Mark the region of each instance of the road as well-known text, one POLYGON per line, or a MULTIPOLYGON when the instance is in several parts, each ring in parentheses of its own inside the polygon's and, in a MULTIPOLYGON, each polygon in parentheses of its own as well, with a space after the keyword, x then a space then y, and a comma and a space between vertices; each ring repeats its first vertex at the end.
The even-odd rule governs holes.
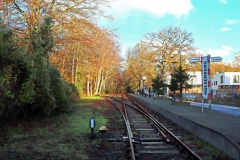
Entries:
MULTIPOLYGON (((221 112, 227 114, 238 116, 240 116, 240 107, 229 106, 225 105, 211 104, 211 109, 215 111, 221 112)), ((205 103, 191 102, 190 101, 190 105, 208 109, 209 104, 205 103)))

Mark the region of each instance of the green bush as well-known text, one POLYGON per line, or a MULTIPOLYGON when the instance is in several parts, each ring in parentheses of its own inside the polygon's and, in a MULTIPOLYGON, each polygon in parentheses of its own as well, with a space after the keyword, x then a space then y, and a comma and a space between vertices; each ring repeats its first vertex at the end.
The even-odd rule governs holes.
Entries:
POLYGON ((59 72, 55 66, 50 65, 49 58, 49 54, 53 47, 54 43, 53 37, 51 33, 51 27, 50 25, 51 19, 47 18, 41 27, 36 27, 31 33, 29 43, 21 44, 27 40, 25 39, 19 39, 14 33, 4 26, 0 24, 0 116, 18 118, 24 116, 30 116, 49 115, 58 112, 64 112, 70 109, 73 99, 73 93, 77 96, 77 90, 75 86, 70 85, 62 79, 59 72))
POLYGON ((77 88, 78 87, 71 83, 69 84, 68 84, 70 88, 72 95, 73 102, 74 101, 76 102, 80 100, 79 89, 77 88))
POLYGON ((50 73, 51 91, 52 94, 55 100, 56 106, 57 106, 55 110, 56 111, 67 111, 71 108, 73 100, 73 95, 77 94, 77 92, 76 87, 71 84, 70 86, 66 81, 62 81, 60 73, 55 66, 50 66, 49 69, 50 73))
POLYGON ((33 79, 34 75, 32 72, 32 64, 26 53, 22 52, 22 51, 18 45, 18 38, 12 32, 2 25, 0 28, 0 115, 8 116, 12 116, 18 114, 23 114, 23 106, 27 103, 31 103, 34 99, 35 94, 34 87, 33 79))
POLYGON ((109 89, 107 88, 104 90, 105 94, 109 94, 109 89))

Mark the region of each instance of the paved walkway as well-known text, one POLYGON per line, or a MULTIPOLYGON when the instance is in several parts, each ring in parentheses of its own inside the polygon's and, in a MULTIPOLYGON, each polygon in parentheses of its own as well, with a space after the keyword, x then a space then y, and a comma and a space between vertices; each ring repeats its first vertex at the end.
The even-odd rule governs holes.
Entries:
POLYGON ((204 109, 202 113, 202 108, 191 106, 180 106, 172 105, 172 101, 166 100, 159 98, 160 99, 155 99, 148 97, 144 98, 146 97, 139 95, 132 95, 147 101, 153 104, 175 113, 193 121, 197 123, 213 129, 230 137, 239 144, 240 144, 240 117, 238 116, 234 116, 226 114, 211 110, 204 109))

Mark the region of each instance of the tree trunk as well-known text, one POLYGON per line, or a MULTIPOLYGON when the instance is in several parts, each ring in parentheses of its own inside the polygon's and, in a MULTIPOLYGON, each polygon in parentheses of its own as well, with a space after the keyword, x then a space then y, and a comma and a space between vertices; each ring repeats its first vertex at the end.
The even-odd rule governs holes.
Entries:
POLYGON ((4 8, 3 12, 4 20, 4 25, 8 26, 9 24, 9 20, 8 11, 7 2, 5 1, 1 2, 3 3, 3 10, 4 8))
POLYGON ((101 79, 101 69, 102 71, 101 67, 98 73, 98 75, 96 79, 96 83, 95 94, 99 94, 99 90, 101 79))
POLYGON ((75 72, 74 85, 76 82, 77 78, 78 74, 77 76, 78 68, 78 56, 76 59, 76 68, 75 72))
POLYGON ((74 85, 75 79, 74 81, 74 77, 75 63, 75 57, 73 55, 72 64, 72 73, 71 74, 72 80, 71 80, 74 85))
POLYGON ((63 77, 64 69, 65 61, 65 57, 64 56, 62 64, 61 74, 63 77))
POLYGON ((87 80, 87 96, 90 96, 90 82, 91 81, 87 80))
POLYGON ((93 94, 93 90, 92 85, 93 87, 92 82, 90 82, 90 96, 94 95, 93 94))
POLYGON ((183 88, 182 85, 183 85, 180 81, 180 102, 182 102, 182 92, 183 88))
POLYGON ((101 77, 99 91, 99 93, 103 92, 101 91, 105 89, 104 85, 105 87, 104 83, 103 72, 102 70, 101 77))

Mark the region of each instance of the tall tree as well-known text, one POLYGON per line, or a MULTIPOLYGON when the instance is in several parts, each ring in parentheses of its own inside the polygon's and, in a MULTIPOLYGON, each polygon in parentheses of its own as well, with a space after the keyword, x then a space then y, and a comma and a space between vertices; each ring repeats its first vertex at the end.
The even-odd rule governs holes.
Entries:
POLYGON ((129 49, 127 53, 126 66, 124 72, 124 77, 126 84, 125 83, 126 86, 125 87, 129 86, 135 91, 143 88, 143 82, 142 77, 145 76, 146 76, 146 87, 150 87, 152 83, 152 79, 156 77, 157 74, 156 74, 154 65, 153 64, 154 61, 153 56, 153 51, 152 53, 150 48, 149 48, 147 43, 143 42, 140 42, 136 44, 133 49, 129 49))
MULTIPOLYGON (((101 57, 104 61, 100 64, 105 64, 106 57, 114 52, 119 58, 117 49, 116 51, 116 41, 111 36, 110 32, 100 28, 94 23, 98 17, 103 17, 111 19, 111 17, 104 14, 103 7, 109 7, 108 4, 113 0, 71 0, 67 1, 45 0, 14 0, 12 1, 8 1, 8 8, 11 15, 9 18, 10 27, 14 28, 20 35, 27 33, 25 45, 29 45, 29 53, 34 54, 32 49, 34 46, 31 41, 35 29, 39 29, 45 17, 50 16, 54 22, 53 28, 52 28, 54 35, 56 45, 50 56, 51 61, 57 65, 61 73, 68 81, 77 85, 82 92, 84 88, 85 76, 87 74, 88 85, 91 80, 91 85, 93 92, 97 94, 102 91, 104 85, 108 77, 106 73, 111 72, 103 65, 99 66, 101 57), (87 62, 91 62, 87 67, 81 66, 87 62), (77 76, 83 76, 82 78, 77 76), (90 70, 85 70, 87 68, 90 70)), ((117 57, 115 58, 116 65, 118 63, 117 57)))
POLYGON ((179 89, 178 86, 179 85, 177 80, 172 74, 170 82, 169 89, 174 92, 174 98, 173 96, 174 99, 174 103, 176 100, 176 91, 179 89))
POLYGON ((158 75, 155 79, 152 80, 153 82, 152 86, 155 93, 157 93, 158 97, 160 96, 158 95, 164 95, 165 93, 165 87, 168 85, 165 84, 163 79, 158 75))
POLYGON ((165 62, 165 66, 164 70, 168 71, 173 72, 174 69, 172 65, 171 65, 173 61, 177 61, 181 62, 177 64, 178 66, 182 65, 183 68, 188 68, 185 66, 189 64, 186 62, 189 57, 194 54, 196 49, 192 46, 194 41, 192 37, 192 34, 187 32, 187 31, 181 29, 181 27, 175 27, 169 26, 171 27, 165 27, 160 30, 157 32, 149 33, 145 35, 145 39, 144 41, 149 44, 149 45, 155 53, 155 58, 157 62, 161 57, 165 62))

